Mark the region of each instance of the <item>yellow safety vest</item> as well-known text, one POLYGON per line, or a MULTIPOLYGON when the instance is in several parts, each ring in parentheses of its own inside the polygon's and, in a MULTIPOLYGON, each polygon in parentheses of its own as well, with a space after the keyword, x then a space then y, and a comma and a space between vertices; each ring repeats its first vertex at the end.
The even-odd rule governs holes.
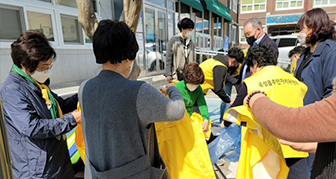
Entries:
MULTIPOLYGON (((251 111, 247 106, 238 106, 228 110, 224 117, 227 120, 235 122, 239 125, 243 123, 247 126, 242 128, 242 140, 241 153, 237 175, 237 179, 267 178, 278 179, 287 178, 289 170, 285 162, 283 152, 286 153, 285 157, 308 157, 307 153, 298 152, 291 149, 289 150, 282 148, 277 138, 271 134, 260 125, 251 111)), ((270 99, 280 104, 290 107, 296 107, 303 106, 303 99, 307 91, 307 87, 291 75, 280 68, 276 66, 267 66, 252 76, 244 80, 249 93, 256 90, 264 91, 270 99)))
POLYGON ((173 179, 215 179, 216 177, 212 165, 208 148, 206 142, 202 127, 203 119, 201 115, 197 113, 193 113, 190 117, 186 111, 184 118, 178 121, 170 122, 159 122, 155 123, 156 130, 158 141, 160 154, 167 167, 168 175, 173 179))
MULTIPOLYGON (((213 69, 217 66, 225 66, 223 67, 227 68, 227 66, 221 62, 217 60, 213 59, 208 59, 200 64, 200 66, 203 71, 205 77, 205 81, 201 86, 203 90, 204 94, 208 94, 207 93, 209 89, 214 89, 213 73, 213 69)), ((226 74, 225 78, 226 80, 226 76, 227 76, 226 74)), ((225 80, 224 81, 225 83, 225 80)))
MULTIPOLYGON (((297 108, 303 106, 303 100, 306 94, 307 90, 307 86, 288 73, 276 66, 268 66, 261 69, 260 74, 259 72, 254 75, 253 74, 253 78, 249 78, 244 81, 247 87, 249 93, 254 92, 252 91, 259 90, 264 91, 271 100, 279 104, 289 107, 297 108)), ((305 152, 299 152, 285 145, 281 145, 285 158, 303 158, 308 157, 309 154, 305 152)))

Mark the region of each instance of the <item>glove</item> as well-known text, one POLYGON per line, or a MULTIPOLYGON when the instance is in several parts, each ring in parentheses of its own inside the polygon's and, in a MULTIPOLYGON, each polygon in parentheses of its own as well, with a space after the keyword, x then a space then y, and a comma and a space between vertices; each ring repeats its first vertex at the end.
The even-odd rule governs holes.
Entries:
POLYGON ((223 101, 226 103, 230 103, 231 102, 231 98, 227 95, 225 96, 223 101))

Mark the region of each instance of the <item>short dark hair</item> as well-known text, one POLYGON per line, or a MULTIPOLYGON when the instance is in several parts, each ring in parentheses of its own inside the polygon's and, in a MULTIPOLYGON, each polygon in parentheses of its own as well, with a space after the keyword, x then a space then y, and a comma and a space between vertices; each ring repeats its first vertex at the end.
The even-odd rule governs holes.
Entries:
POLYGON ((300 54, 301 55, 306 48, 303 46, 297 46, 295 47, 291 50, 288 52, 288 57, 290 58, 295 54, 300 54))
POLYGON ((262 67, 272 65, 277 65, 277 54, 274 48, 267 46, 263 45, 259 45, 254 48, 249 50, 247 54, 246 61, 248 66, 251 67, 257 62, 259 67, 262 67))
POLYGON ((323 9, 319 8, 315 8, 310 10, 303 14, 303 15, 299 20, 297 24, 297 25, 301 30, 303 27, 305 23, 308 28, 309 28, 313 30, 312 34, 307 35, 306 39, 306 43, 315 45, 314 44, 319 41, 323 41, 327 39, 336 39, 336 35, 335 28, 336 23, 330 20, 328 14, 323 9))
POLYGON ((242 63, 244 59, 244 54, 242 50, 240 48, 236 47, 231 47, 228 52, 228 55, 231 59, 232 58, 236 59, 237 62, 242 63))
POLYGON ((178 28, 181 32, 182 30, 183 29, 187 29, 191 28, 194 29, 194 25, 195 26, 193 21, 189 18, 185 18, 181 20, 180 20, 177 25, 178 28))
POLYGON ((124 60, 128 59, 130 60, 134 60, 137 52, 139 48, 135 35, 125 22, 119 21, 105 20, 99 21, 98 27, 93 36, 93 48, 94 54, 96 58, 96 62, 99 64, 103 64, 109 61, 111 64, 115 64, 120 63, 124 60))
POLYGON ((197 62, 190 62, 185 68, 183 74, 185 83, 202 84, 203 84, 205 79, 204 74, 202 70, 197 62))
POLYGON ((31 73, 35 71, 40 61, 47 61, 51 58, 54 59, 56 58, 56 54, 54 50, 49 43, 45 35, 42 33, 38 31, 34 30, 29 30, 21 34, 19 38, 11 44, 11 56, 14 64, 20 68, 24 67, 27 71, 31 73))

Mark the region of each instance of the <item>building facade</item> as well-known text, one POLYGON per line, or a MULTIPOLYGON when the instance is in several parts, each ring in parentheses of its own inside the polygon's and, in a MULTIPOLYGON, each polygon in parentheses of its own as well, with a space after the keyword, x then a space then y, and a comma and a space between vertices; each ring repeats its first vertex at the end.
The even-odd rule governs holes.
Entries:
POLYGON ((336 21, 336 0, 241 0, 239 11, 239 43, 241 43, 243 48, 247 48, 248 46, 245 39, 243 25, 245 21, 250 17, 258 17, 261 19, 265 32, 271 36, 284 35, 297 33, 301 30, 297 28, 297 23, 301 16, 307 11, 313 8, 321 8, 325 10, 328 14, 331 20, 336 21))
MULTIPOLYGON (((7 76, 12 64, 10 53, 10 44, 23 32, 30 29, 35 29, 44 33, 57 53, 57 58, 53 66, 51 79, 52 85, 66 86, 73 85, 77 85, 84 80, 94 76, 100 71, 100 65, 95 64, 95 59, 92 50, 92 41, 85 34, 81 26, 78 22, 78 12, 76 0, 0 0, 0 82, 2 83, 7 76)), ((136 35, 140 48, 136 59, 141 71, 140 77, 155 75, 164 73, 164 65, 165 61, 166 45, 171 37, 180 32, 177 28, 177 22, 184 17, 188 17, 194 20, 196 26, 192 40, 197 44, 197 52, 204 51, 216 51, 220 50, 238 42, 238 0, 143 0, 142 8, 138 27, 136 35)), ((92 0, 96 14, 98 20, 105 19, 121 19, 123 8, 123 0, 92 0)))

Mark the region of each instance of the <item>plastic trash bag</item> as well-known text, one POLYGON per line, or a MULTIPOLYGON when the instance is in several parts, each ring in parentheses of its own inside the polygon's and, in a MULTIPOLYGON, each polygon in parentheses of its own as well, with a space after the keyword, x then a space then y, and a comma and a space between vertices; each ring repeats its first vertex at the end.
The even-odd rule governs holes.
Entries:
POLYGON ((229 127, 225 128, 217 127, 213 126, 212 128, 212 132, 214 136, 218 136, 208 145, 211 161, 214 165, 219 159, 223 157, 227 159, 232 162, 236 162, 239 160, 241 143, 241 126, 236 125, 232 123, 229 127))

